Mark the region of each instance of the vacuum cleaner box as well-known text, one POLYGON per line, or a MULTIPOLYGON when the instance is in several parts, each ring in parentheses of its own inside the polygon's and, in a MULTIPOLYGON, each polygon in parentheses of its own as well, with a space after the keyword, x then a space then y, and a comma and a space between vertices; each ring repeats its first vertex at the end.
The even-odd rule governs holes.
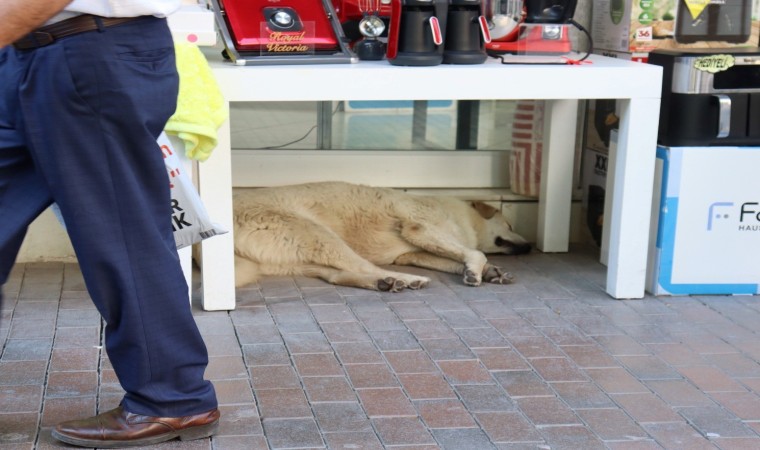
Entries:
POLYGON ((607 51, 631 53, 631 59, 645 62, 649 51, 660 48, 665 49, 699 47, 721 48, 743 46, 757 46, 759 41, 758 20, 760 13, 760 0, 597 0, 593 6, 591 31, 596 51, 601 54, 607 51))
POLYGON ((647 280, 647 290, 654 295, 669 295, 760 294, 760 265, 756 262, 760 251, 760 179, 757 175, 757 169, 760 165, 760 147, 668 147, 658 146, 647 280))

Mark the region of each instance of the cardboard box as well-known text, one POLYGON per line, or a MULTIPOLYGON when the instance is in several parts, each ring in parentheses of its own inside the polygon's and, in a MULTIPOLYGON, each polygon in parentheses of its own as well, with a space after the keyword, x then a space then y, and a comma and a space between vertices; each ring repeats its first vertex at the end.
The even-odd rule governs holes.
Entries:
POLYGON ((184 42, 194 44, 201 46, 212 46, 216 45, 217 39, 217 34, 214 13, 210 10, 193 1, 183 1, 183 5, 178 10, 167 17, 167 21, 173 38, 176 42, 184 42))
POLYGON ((598 0, 593 3, 591 30, 596 53, 607 51, 629 53, 634 60, 646 60, 647 54, 655 49, 722 47, 757 46, 760 41, 759 37, 758 18, 760 14, 760 0, 709 0, 706 6, 702 0, 598 0))
POLYGON ((619 118, 616 112, 616 99, 598 99, 596 100, 588 100, 585 118, 586 121, 585 126, 584 147, 599 152, 607 154, 609 150, 611 132, 619 128, 619 118))
POLYGON ((654 295, 673 295, 760 294, 760 265, 756 262, 760 251, 760 178, 756 175, 760 162, 760 147, 661 147, 657 148, 657 171, 655 181, 647 280, 647 290, 654 295))

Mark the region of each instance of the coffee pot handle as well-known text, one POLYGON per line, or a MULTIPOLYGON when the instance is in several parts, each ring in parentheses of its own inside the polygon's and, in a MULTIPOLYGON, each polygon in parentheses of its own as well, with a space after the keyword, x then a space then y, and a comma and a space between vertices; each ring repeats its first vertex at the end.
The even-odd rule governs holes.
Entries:
POLYGON ((443 42, 443 38, 442 33, 440 27, 438 18, 434 16, 429 18, 433 41, 435 45, 440 46, 443 42))
POLYGON ((478 20, 480 27, 483 40, 486 44, 491 42, 491 37, 488 25, 488 22, 485 16, 482 15, 478 17, 478 20))

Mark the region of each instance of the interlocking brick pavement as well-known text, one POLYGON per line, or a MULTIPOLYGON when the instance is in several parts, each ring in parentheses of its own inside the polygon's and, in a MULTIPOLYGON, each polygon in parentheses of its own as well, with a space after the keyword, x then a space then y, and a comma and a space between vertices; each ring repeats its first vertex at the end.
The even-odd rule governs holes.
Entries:
MULTIPOLYGON (((715 449, 760 448, 760 296, 650 297, 628 301, 613 300, 602 291, 606 269, 597 262, 594 250, 574 247, 570 253, 493 258, 515 274, 515 284, 463 287, 458 276, 408 269, 434 277, 428 289, 390 294, 333 286, 309 278, 272 277, 237 291, 236 310, 209 312, 194 307, 194 314, 211 356, 206 376, 216 384, 223 419, 217 436, 199 441, 166 443, 156 447, 170 449, 511 449, 715 449)), ((17 265, 4 289, 5 301, 0 312, 0 448, 13 450, 63 447, 50 437, 50 428, 57 422, 114 407, 123 394, 102 346, 102 323, 88 296, 77 264, 31 263, 17 265)))

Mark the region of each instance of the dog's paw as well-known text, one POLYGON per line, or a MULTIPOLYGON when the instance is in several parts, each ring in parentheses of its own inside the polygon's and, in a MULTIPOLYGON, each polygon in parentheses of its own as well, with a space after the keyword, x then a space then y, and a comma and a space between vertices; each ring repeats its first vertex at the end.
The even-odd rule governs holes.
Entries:
POLYGON ((464 273, 464 277, 463 279, 465 284, 471 286, 479 286, 482 280, 481 276, 475 272, 467 268, 464 273))
POLYGON ((491 265, 487 265, 484 270, 483 277, 487 282, 495 284, 511 284, 514 280, 514 276, 510 273, 505 271, 500 267, 491 265))
POLYGON ((423 288, 429 285, 430 279, 425 277, 426 278, 421 278, 411 281, 408 285, 409 288, 415 290, 423 288))
POLYGON ((386 277, 386 278, 378 280, 377 283, 378 290, 388 292, 399 292, 403 290, 407 287, 406 283, 402 280, 391 277, 386 277))

